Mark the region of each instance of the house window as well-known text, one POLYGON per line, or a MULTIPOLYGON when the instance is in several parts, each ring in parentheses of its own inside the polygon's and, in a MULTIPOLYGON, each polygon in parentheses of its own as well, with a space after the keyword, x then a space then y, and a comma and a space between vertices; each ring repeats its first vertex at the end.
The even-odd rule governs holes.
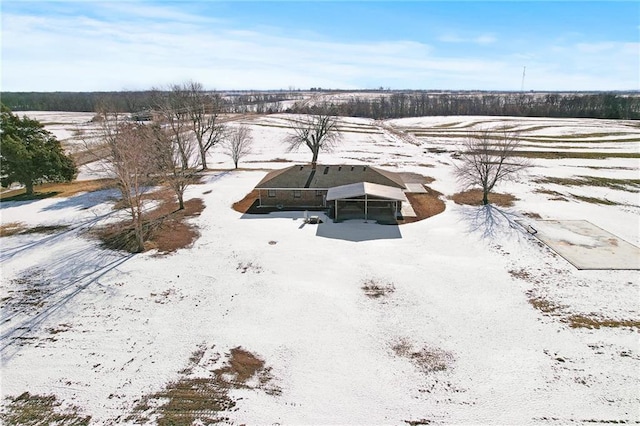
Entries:
POLYGON ((316 197, 320 197, 324 195, 324 191, 320 190, 317 190, 315 191, 316 197))
POLYGON ((294 198, 301 198, 301 190, 294 190, 293 193, 294 198))
POLYGON ((269 189, 268 192, 268 197, 270 197, 271 198, 276 196, 276 190, 272 189, 269 189))

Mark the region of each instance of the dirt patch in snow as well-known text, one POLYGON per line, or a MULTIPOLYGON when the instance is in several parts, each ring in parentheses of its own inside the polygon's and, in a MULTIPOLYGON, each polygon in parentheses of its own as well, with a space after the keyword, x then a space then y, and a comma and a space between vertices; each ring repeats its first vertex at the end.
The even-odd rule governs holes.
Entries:
POLYGON ((561 193, 556 191, 545 189, 537 189, 532 192, 548 195, 551 197, 547 199, 549 200, 554 201, 570 201, 561 193))
POLYGON ((404 420, 405 423, 411 426, 414 426, 427 425, 431 424, 431 420, 424 419, 420 419, 418 420, 404 420))
MULTIPOLYGON (((449 198, 458 204, 477 206, 482 205, 483 193, 481 189, 470 189, 472 190, 464 191, 453 195, 449 198)), ((503 207, 510 207, 519 199, 510 194, 496 193, 489 193, 488 198, 490 203, 503 207)))
POLYGON ((568 323, 571 328, 579 328, 598 329, 602 327, 605 328, 631 328, 640 329, 640 320, 636 320, 614 319, 600 316, 596 314, 582 315, 584 314, 573 314, 562 320, 564 322, 568 323))
POLYGON ((239 271, 243 274, 244 274, 248 272, 252 272, 258 274, 262 272, 263 270, 261 266, 252 262, 239 262, 237 268, 235 269, 239 271))
POLYGON ((114 187, 115 185, 113 179, 97 179, 91 180, 76 181, 64 183, 48 183, 34 186, 34 194, 29 196, 25 194, 25 188, 7 191, 0 195, 0 202, 18 201, 35 200, 52 197, 69 197, 77 194, 81 192, 91 192, 114 187))
MULTIPOLYGON (((529 303, 535 308, 547 316, 554 317, 558 317, 562 323, 568 324, 569 328, 585 328, 589 329, 612 328, 625 328, 640 329, 640 320, 630 319, 618 319, 607 317, 597 313, 581 314, 583 313, 571 313, 568 306, 558 304, 542 296, 537 295, 532 291, 527 292, 529 303)), ((529 279, 529 275, 517 275, 511 272, 512 276, 527 280, 529 279)))
MULTIPOLYGON (((145 251, 155 249, 161 254, 173 253, 179 249, 189 247, 200 235, 195 226, 187 223, 187 219, 200 215, 204 208, 203 199, 197 198, 185 201, 185 207, 182 211, 177 209, 178 205, 175 201, 161 198, 159 207, 145 214, 143 229, 145 241, 145 251)), ((106 226, 98 230, 96 234, 107 248, 132 252, 135 245, 135 235, 133 227, 128 220, 106 226)))
POLYGON ((533 182, 544 184, 555 184, 565 186, 580 186, 603 187, 615 190, 634 192, 638 192, 640 189, 640 179, 620 179, 604 177, 590 176, 578 176, 570 178, 550 177, 545 177, 534 179, 533 182))
POLYGON ((406 339, 401 339, 391 347, 393 352, 398 356, 409 360, 421 371, 426 374, 446 370, 453 364, 454 358, 452 353, 438 348, 427 346, 416 350, 410 341, 406 339))
POLYGON ((388 296, 394 292, 395 288, 393 284, 388 282, 382 283, 376 280, 372 279, 368 279, 363 282, 363 284, 361 288, 364 292, 366 296, 373 299, 377 299, 388 296))
POLYGON ((580 201, 586 202, 592 204, 608 205, 612 206, 616 205, 620 205, 621 204, 607 199, 600 198, 587 196, 583 196, 574 194, 570 194, 571 196, 580 201))
POLYGON ((15 235, 20 233, 27 229, 26 225, 20 222, 13 222, 0 225, 0 237, 5 237, 15 235))
POLYGON ((0 226, 0 237, 4 237, 21 234, 19 235, 39 233, 49 234, 53 233, 69 228, 69 225, 61 225, 39 226, 29 228, 22 223, 18 222, 13 222, 0 226))
POLYGON ((401 223, 411 223, 431 217, 444 212, 445 208, 445 204, 440 197, 442 194, 430 188, 425 186, 427 193, 407 193, 405 194, 410 202, 416 214, 416 218, 407 218, 401 223))
POLYGON ((133 412, 125 421, 140 423, 152 422, 161 425, 192 424, 209 424, 230 421, 224 414, 235 407, 236 402, 228 393, 234 389, 259 389, 270 395, 279 395, 282 391, 272 383, 271 368, 265 366, 264 360, 240 347, 231 349, 222 365, 214 369, 221 359, 220 355, 201 345, 191 356, 187 367, 181 371, 182 377, 176 381, 168 384, 163 390, 143 398, 134 408, 133 412))
POLYGON ((52 425, 81 426, 90 424, 91 416, 83 416, 77 407, 73 406, 62 406, 62 404, 55 395, 32 395, 28 391, 16 397, 7 397, 3 405, 3 409, 0 418, 5 425, 52 425))
POLYGON ((27 271, 18 277, 11 280, 7 288, 5 295, 0 301, 0 306, 4 313, 5 321, 17 312, 27 312, 38 311, 44 306, 49 295, 55 291, 53 284, 49 278, 45 276, 45 271, 42 269, 33 269, 27 271))
POLYGON ((253 190, 247 194, 243 199, 233 204, 232 207, 234 210, 240 213, 247 213, 247 212, 259 197, 259 190, 253 190))

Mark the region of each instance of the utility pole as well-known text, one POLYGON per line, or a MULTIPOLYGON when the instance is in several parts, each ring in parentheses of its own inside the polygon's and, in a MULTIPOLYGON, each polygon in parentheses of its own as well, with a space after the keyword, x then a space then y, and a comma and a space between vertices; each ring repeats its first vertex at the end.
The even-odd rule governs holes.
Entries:
POLYGON ((524 66, 522 76, 521 88, 521 92, 525 91, 524 90, 525 75, 526 71, 526 66, 524 66))

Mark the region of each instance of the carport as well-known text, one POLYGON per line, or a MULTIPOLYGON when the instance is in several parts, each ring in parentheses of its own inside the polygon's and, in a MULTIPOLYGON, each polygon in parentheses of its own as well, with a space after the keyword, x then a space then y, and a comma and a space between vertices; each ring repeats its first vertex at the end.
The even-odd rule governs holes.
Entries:
POLYGON ((395 223, 401 209, 402 202, 409 202, 402 190, 398 188, 366 182, 357 183, 329 188, 326 198, 327 202, 334 202, 334 222, 352 219, 376 220, 381 223, 395 223))

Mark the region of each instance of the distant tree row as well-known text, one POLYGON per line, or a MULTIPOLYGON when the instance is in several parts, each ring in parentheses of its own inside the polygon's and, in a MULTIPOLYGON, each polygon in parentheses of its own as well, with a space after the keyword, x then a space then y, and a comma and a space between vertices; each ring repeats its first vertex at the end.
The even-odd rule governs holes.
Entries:
MULTIPOLYGON (((122 113, 133 113, 153 109, 156 105, 157 98, 164 93, 165 95, 172 90, 150 90, 146 91, 98 92, 2 92, 1 97, 4 104, 13 111, 58 111, 81 112, 99 112, 105 109, 106 104, 110 110, 122 113)), ((215 99, 221 111, 235 113, 267 113, 282 112, 281 102, 287 100, 299 100, 303 98, 299 93, 287 92, 233 92, 222 94, 215 91, 206 91, 200 90, 207 96, 215 99)))
MULTIPOLYGON (((274 113, 283 112, 339 115, 379 119, 443 115, 472 115, 583 118, 622 119, 640 119, 640 95, 636 93, 613 93, 599 92, 595 93, 481 92, 374 91, 364 96, 354 96, 331 103, 318 104, 304 100, 300 91, 260 91, 218 92, 206 91, 207 96, 216 98, 220 112, 239 113, 274 113)), ((112 110, 129 113, 150 110, 154 107, 158 94, 157 90, 144 91, 100 92, 5 92, 1 94, 3 103, 15 111, 59 111, 96 112, 102 110, 102 105, 108 104, 112 110)))
POLYGON ((295 104, 288 112, 320 114, 329 113, 336 115, 382 119, 426 116, 471 115, 541 117, 576 118, 626 119, 640 119, 640 96, 609 93, 581 94, 567 94, 553 93, 549 94, 527 93, 449 93, 401 92, 373 97, 355 97, 341 102, 318 105, 309 105, 295 104))

